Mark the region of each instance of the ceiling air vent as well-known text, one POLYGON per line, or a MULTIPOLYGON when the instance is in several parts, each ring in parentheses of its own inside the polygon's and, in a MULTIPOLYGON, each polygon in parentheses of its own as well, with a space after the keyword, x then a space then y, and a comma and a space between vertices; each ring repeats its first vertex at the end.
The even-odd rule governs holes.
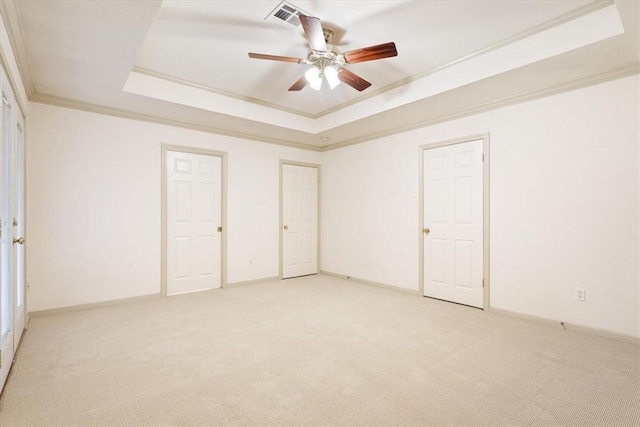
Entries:
POLYGON ((286 1, 282 1, 265 19, 267 21, 275 22, 284 27, 292 29, 297 29, 301 24, 299 19, 299 15, 309 15, 306 12, 286 1))

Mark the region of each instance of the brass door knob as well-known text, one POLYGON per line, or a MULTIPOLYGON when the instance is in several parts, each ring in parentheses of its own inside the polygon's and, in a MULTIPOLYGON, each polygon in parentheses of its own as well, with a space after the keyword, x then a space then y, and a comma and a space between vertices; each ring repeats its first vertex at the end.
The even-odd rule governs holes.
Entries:
POLYGON ((14 236, 13 240, 14 245, 15 244, 17 243, 21 245, 23 245, 25 241, 26 240, 22 237, 17 239, 14 236))
POLYGON ((288 225, 284 225, 283 229, 284 227, 284 230, 288 230, 289 226, 288 228, 288 225))
POLYGON ((428 234, 427 235, 430 233, 430 229, 428 228, 424 228, 423 230, 424 234, 428 234))

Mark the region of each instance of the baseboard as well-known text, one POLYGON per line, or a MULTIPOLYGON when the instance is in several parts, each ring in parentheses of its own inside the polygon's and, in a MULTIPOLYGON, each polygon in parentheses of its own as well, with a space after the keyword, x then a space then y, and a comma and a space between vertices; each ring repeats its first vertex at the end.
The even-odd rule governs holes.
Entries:
POLYGON ((227 288, 233 288, 242 286, 259 284, 269 282, 280 280, 280 276, 275 276, 271 277, 257 279, 230 283, 225 284, 222 288, 224 289, 227 288))
MULTIPOLYGON (((159 293, 160 294, 154 294, 118 299, 100 302, 83 304, 43 310, 33 311, 28 313, 28 319, 52 315, 68 313, 86 310, 89 309, 107 307, 136 302, 160 298, 165 296, 159 293)), ((224 284, 223 288, 230 288, 247 285, 256 284, 279 280, 279 276, 274 276, 272 277, 264 278, 247 281, 224 284)))
POLYGON ((348 280, 356 282, 389 290, 397 291, 414 295, 420 295, 419 291, 415 290, 408 289, 383 283, 368 280, 342 274, 335 273, 321 270, 319 273, 320 274, 332 277, 348 280))
POLYGON ((563 327, 569 330, 596 335, 628 343, 640 344, 640 337, 624 334, 614 332, 596 328, 573 324, 562 321, 545 318, 532 315, 524 314, 507 310, 490 307, 489 312, 491 313, 529 320, 559 327, 563 327))
MULTIPOLYGON (((554 320, 536 316, 490 307, 487 313, 490 313, 524 319, 559 327, 564 327, 569 330, 601 336, 623 342, 640 344, 640 337, 584 326, 554 320)), ((414 295, 420 295, 420 292, 391 285, 367 280, 341 274, 321 270, 320 274, 328 276, 352 281, 385 289, 397 291, 414 295)))
POLYGON ((50 309, 41 310, 29 312, 29 317, 34 318, 58 314, 70 313, 90 309, 107 307, 155 299, 162 298, 163 294, 152 294, 148 295, 145 295, 133 297, 111 300, 99 302, 83 304, 50 309))

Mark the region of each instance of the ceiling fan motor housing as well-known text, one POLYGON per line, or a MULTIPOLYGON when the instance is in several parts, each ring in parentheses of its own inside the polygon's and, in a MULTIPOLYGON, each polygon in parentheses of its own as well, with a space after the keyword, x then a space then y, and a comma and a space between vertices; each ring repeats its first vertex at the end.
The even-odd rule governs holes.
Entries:
POLYGON ((335 49, 325 51, 321 51, 311 50, 308 55, 307 59, 307 63, 314 65, 318 68, 322 70, 329 66, 338 65, 344 65, 345 63, 343 54, 341 54, 335 49))
POLYGON ((323 33, 325 41, 328 45, 330 43, 332 39, 334 34, 333 30, 326 28, 323 27, 323 33))

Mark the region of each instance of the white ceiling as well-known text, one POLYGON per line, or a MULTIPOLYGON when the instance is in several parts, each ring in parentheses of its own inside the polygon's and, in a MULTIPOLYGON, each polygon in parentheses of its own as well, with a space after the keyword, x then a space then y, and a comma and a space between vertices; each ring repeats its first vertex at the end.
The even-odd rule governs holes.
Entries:
POLYGON ((301 29, 289 29, 264 19, 280 2, 276 1, 48 1, 21 1, 4 7, 15 7, 17 19, 9 24, 25 79, 33 82, 32 100, 157 120, 271 142, 321 147, 343 145, 496 105, 506 99, 523 99, 554 89, 638 71, 640 8, 638 2, 569 1, 292 1, 297 7, 317 17, 336 32, 336 43, 342 52, 394 40, 399 53, 397 57, 350 65, 349 69, 372 83, 372 87, 361 93, 344 84, 333 90, 315 91, 308 87, 299 92, 286 91, 310 66, 248 58, 248 51, 305 58, 308 49, 301 29))

